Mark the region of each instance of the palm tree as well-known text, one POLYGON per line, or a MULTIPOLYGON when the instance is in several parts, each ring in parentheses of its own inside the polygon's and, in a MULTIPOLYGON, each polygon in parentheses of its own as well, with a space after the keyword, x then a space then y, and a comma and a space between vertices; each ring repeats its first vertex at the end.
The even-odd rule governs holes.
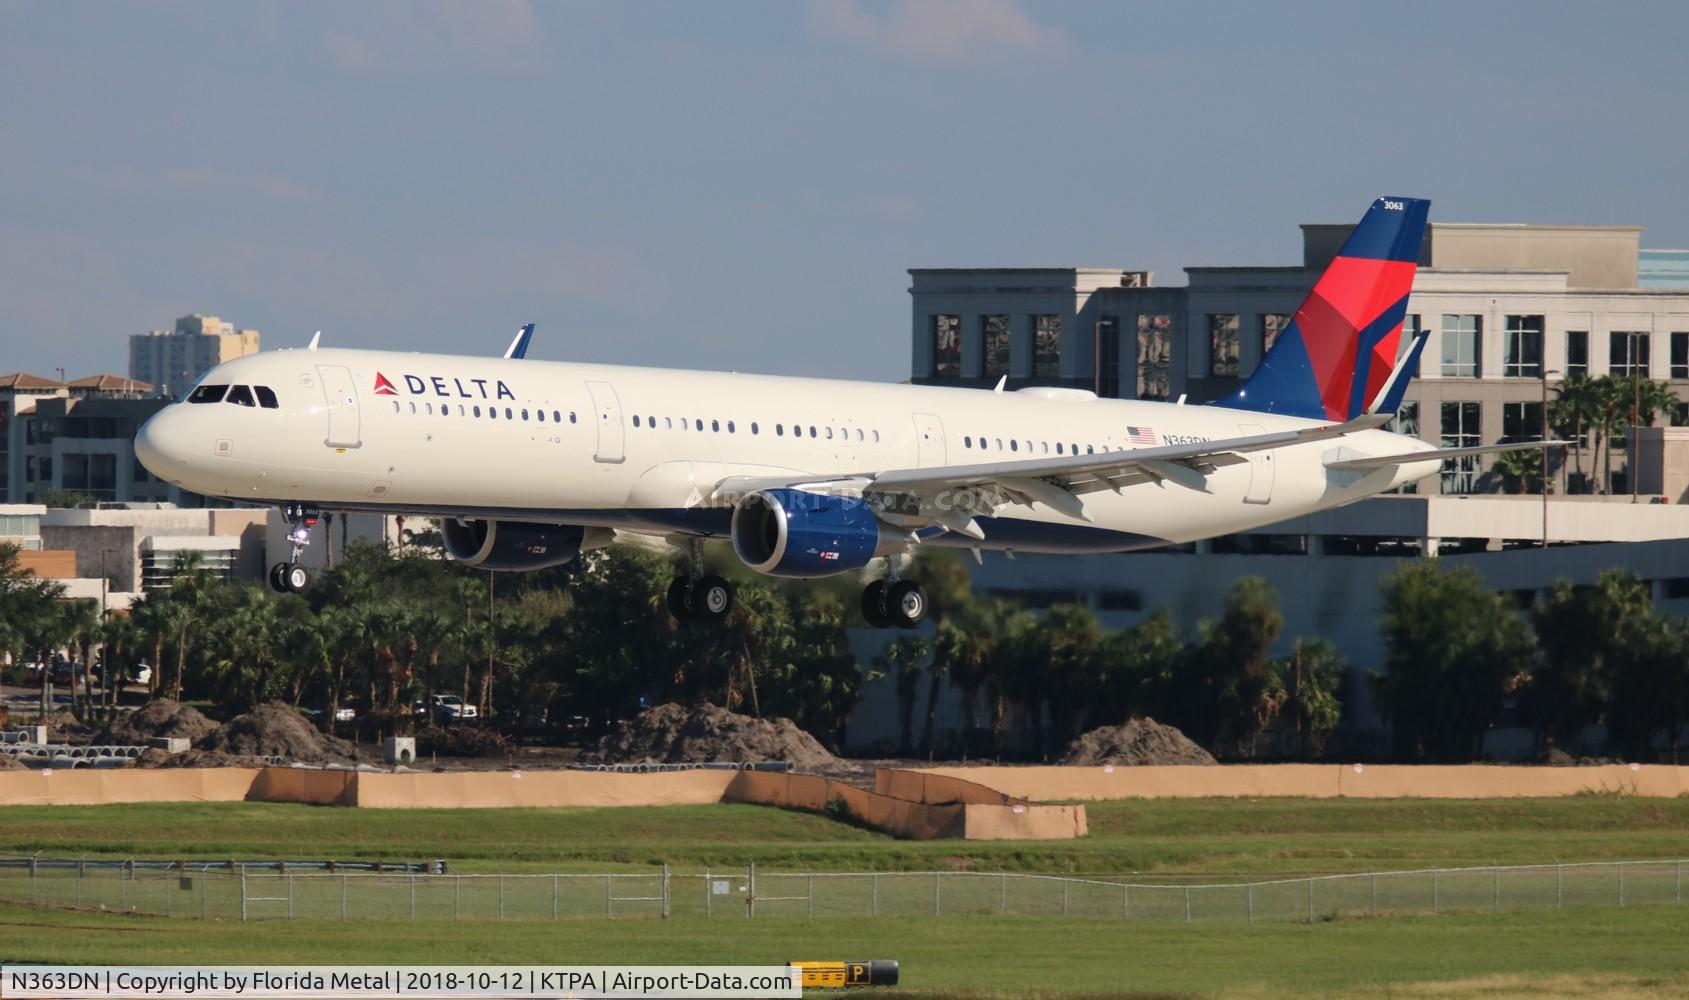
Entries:
POLYGON ((928 653, 928 640, 917 636, 905 636, 892 641, 877 654, 872 661, 880 676, 895 674, 894 682, 899 702, 900 750, 907 753, 910 749, 914 701, 917 694, 921 663, 928 653))
POLYGON ((132 652, 142 639, 142 630, 130 614, 118 612, 108 615, 102 630, 101 640, 103 645, 103 679, 108 709, 115 709, 119 703, 119 696, 129 675, 129 665, 132 652))
POLYGON ((1679 402, 1676 392, 1667 381, 1649 379, 1641 382, 1636 388, 1636 398, 1639 421, 1645 426, 1654 426, 1658 415, 1669 414, 1679 402))
POLYGON ((1502 477, 1509 493, 1537 492, 1540 487, 1543 453, 1541 449, 1531 448, 1500 453, 1495 460, 1495 468, 1502 477))
POLYGON ((79 599, 61 603, 63 627, 69 643, 77 647, 77 656, 82 675, 82 692, 79 700, 74 672, 71 684, 72 711, 86 721, 93 704, 90 653, 100 631, 99 609, 97 603, 90 599, 79 599))
POLYGON ((1554 388, 1557 397, 1550 405, 1550 418, 1556 433, 1568 437, 1573 445, 1575 472, 1581 482, 1587 484, 1582 463, 1588 428, 1594 423, 1599 408, 1596 383, 1585 375, 1570 375, 1554 388))
POLYGON ((204 552, 197 550, 184 550, 176 555, 172 568, 173 580, 169 590, 170 601, 177 607, 171 616, 176 640, 177 662, 172 689, 172 699, 179 701, 182 696, 189 644, 189 635, 200 622, 206 605, 210 574, 206 566, 204 552))

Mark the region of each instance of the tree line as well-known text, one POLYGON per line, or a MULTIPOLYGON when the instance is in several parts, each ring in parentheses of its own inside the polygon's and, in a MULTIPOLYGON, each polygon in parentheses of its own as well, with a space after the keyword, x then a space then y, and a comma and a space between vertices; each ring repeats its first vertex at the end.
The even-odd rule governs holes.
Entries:
MULTIPOLYGON (((897 695, 897 742, 887 753, 1050 759, 1087 729, 1146 715, 1175 726, 1222 758, 1318 759, 1332 752, 1378 757, 1372 745, 1334 745, 1357 676, 1329 642, 1295 637, 1281 656, 1286 622, 1273 589, 1259 577, 1237 579, 1216 616, 1187 633, 1164 609, 1127 628, 1108 628, 1082 603, 1060 603, 1037 610, 973 590, 966 567, 953 553, 924 552, 913 570, 929 589, 934 629, 900 636, 863 664, 851 649, 847 628, 860 625, 855 580, 779 582, 722 564, 739 588, 735 610, 720 627, 680 626, 665 610, 672 560, 631 546, 595 551, 569 565, 532 574, 488 574, 424 553, 353 543, 306 595, 275 595, 257 583, 223 581, 190 552, 177 562, 172 582, 102 622, 94 601, 62 601, 62 586, 21 571, 15 550, 0 547, 0 653, 46 661, 58 649, 74 649, 85 664, 96 646, 117 670, 147 661, 153 693, 213 704, 226 715, 275 698, 322 710, 326 725, 341 706, 355 705, 366 728, 402 732, 412 724, 412 704, 455 693, 503 730, 597 732, 653 703, 711 701, 748 714, 786 716, 836 747, 868 681, 884 679, 897 695), (961 728, 939 728, 937 709, 948 690, 958 696, 961 728)), ((1542 747, 1575 748, 1586 726, 1606 726, 1611 746, 1633 760, 1672 758, 1689 709, 1689 627, 1656 614, 1646 584, 1626 571, 1609 571, 1590 587, 1559 583, 1530 607, 1487 589, 1478 573, 1425 558, 1398 566, 1382 583, 1380 627, 1386 653, 1371 679, 1385 726, 1387 757, 1400 760, 1477 760, 1487 731, 1506 721, 1536 728, 1542 747)), ((95 693, 91 677, 72 692, 78 712, 111 707, 112 692, 95 693)))

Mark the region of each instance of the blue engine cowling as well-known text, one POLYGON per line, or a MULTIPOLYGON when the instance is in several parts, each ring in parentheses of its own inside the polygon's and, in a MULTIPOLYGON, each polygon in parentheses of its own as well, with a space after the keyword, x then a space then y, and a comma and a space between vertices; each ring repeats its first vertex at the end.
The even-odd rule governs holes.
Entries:
POLYGON ((771 489, 749 494, 734 510, 730 532, 736 554, 746 565, 757 572, 776 577, 803 578, 823 577, 862 568, 875 556, 881 540, 882 531, 874 510, 860 498, 837 497, 789 489, 771 489))
POLYGON ((536 570, 562 565, 571 561, 581 552, 584 530, 580 526, 481 520, 461 520, 448 518, 441 521, 444 546, 450 558, 470 566, 491 570, 511 571, 536 570))

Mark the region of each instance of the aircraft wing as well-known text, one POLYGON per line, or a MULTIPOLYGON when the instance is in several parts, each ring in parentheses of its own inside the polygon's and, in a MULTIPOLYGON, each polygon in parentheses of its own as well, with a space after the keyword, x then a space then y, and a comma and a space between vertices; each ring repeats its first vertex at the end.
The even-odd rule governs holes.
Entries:
POLYGON ((890 470, 829 476, 728 477, 717 484, 712 499, 719 501, 733 495, 774 488, 800 489, 815 492, 860 494, 881 503, 886 515, 937 524, 976 538, 984 537, 972 517, 991 514, 999 505, 1039 503, 1075 518, 1086 519, 1079 495, 1144 483, 1169 483, 1199 492, 1208 492, 1207 475, 1218 468, 1247 461, 1246 454, 1339 437, 1384 425, 1392 418, 1387 414, 1366 414, 1344 423, 1187 444, 1011 461, 890 470))

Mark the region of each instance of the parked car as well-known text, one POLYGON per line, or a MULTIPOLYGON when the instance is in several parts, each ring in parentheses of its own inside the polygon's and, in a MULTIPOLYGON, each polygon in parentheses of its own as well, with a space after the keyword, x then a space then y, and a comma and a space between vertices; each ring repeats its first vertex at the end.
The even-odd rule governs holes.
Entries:
POLYGON ((478 718, 478 710, 475 705, 467 704, 458 696, 437 694, 433 698, 433 714, 436 721, 443 722, 478 718))
POLYGON ((350 707, 339 707, 335 713, 335 720, 338 722, 350 722, 356 720, 356 712, 354 708, 350 707))
POLYGON ((133 683, 144 685, 150 684, 153 672, 151 667, 143 661, 134 667, 131 673, 131 679, 133 683))

